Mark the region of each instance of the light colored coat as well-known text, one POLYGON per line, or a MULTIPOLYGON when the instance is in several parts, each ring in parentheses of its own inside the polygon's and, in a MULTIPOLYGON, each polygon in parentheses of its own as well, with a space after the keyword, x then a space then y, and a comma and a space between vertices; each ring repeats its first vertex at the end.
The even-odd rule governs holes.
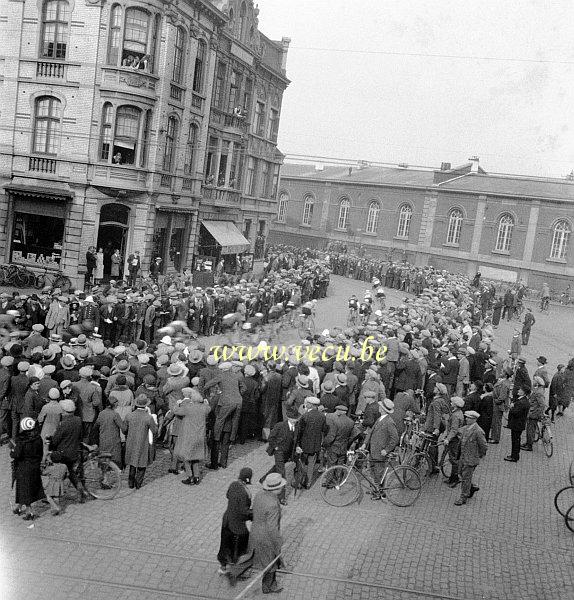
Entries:
POLYGON ((126 446, 125 463, 127 466, 142 467, 146 467, 150 464, 149 457, 149 445, 148 432, 151 431, 154 436, 157 434, 157 425, 151 415, 144 409, 137 409, 126 416, 124 422, 126 434, 126 446))
POLYGON ((185 399, 181 405, 174 407, 173 411, 177 419, 181 419, 181 423, 179 427, 179 433, 174 450, 174 455, 179 459, 186 461, 200 461, 205 459, 205 448, 206 418, 211 409, 207 401, 201 402, 185 399))
POLYGON ((475 422, 475 423, 461 427, 459 431, 461 435, 461 444, 460 465, 465 466, 477 466, 485 455, 487 450, 487 443, 483 429, 475 422))

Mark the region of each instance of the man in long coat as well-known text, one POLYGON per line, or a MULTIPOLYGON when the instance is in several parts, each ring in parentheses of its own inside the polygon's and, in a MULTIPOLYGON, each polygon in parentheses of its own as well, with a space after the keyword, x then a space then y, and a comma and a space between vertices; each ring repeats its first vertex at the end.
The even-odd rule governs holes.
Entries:
POLYGON ((298 454, 302 454, 307 466, 306 481, 305 488, 309 490, 313 481, 314 467, 321 448, 323 436, 328 433, 328 427, 324 413, 318 411, 320 399, 310 396, 305 399, 305 404, 308 408, 299 421, 299 423, 296 434, 296 450, 298 454))
POLYGON ((350 441, 352 439, 355 427, 354 421, 347 416, 347 407, 342 404, 335 407, 335 412, 326 415, 327 424, 329 429, 323 440, 323 447, 325 451, 326 466, 329 467, 339 464, 343 464, 345 460, 350 441))
POLYGON ((460 456, 459 465, 461 480, 461 497, 455 503, 455 505, 462 505, 479 490, 478 486, 472 485, 472 476, 481 459, 485 456, 487 449, 486 437, 484 431, 480 428, 476 422, 480 415, 474 411, 465 411, 464 416, 467 424, 460 429, 460 456))
POLYGON ((376 482, 380 484, 386 467, 388 453, 393 452, 399 442, 399 437, 395 423, 391 417, 394 411, 394 403, 387 398, 378 402, 380 412, 380 416, 365 440, 364 447, 370 450, 372 476, 376 482))
POLYGON ((146 409, 149 401, 146 395, 139 395, 135 401, 135 410, 125 416, 124 422, 126 433, 126 451, 125 460, 126 466, 129 466, 129 475, 128 484, 129 488, 134 488, 139 489, 142 485, 146 469, 149 464, 150 451, 149 432, 151 431, 154 437, 157 433, 157 425, 151 414, 146 409))

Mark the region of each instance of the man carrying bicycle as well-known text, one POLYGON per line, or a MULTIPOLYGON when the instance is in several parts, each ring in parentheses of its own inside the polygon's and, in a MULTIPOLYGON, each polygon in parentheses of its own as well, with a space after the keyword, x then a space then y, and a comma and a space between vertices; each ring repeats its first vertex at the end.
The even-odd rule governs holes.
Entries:
POLYGON ((543 418, 546 405, 544 396, 545 382, 543 378, 536 375, 533 379, 533 388, 529 398, 529 407, 526 430, 526 443, 521 446, 521 450, 528 451, 532 451, 534 439, 538 422, 543 418))
POLYGON ((75 415, 76 406, 73 400, 69 399, 60 400, 60 405, 63 410, 62 419, 56 430, 52 436, 49 443, 50 457, 52 462, 65 464, 68 469, 68 474, 70 481, 74 486, 80 495, 80 502, 84 502, 87 495, 85 488, 78 478, 78 474, 77 467, 79 460, 81 465, 81 445, 83 429, 81 417, 75 415))

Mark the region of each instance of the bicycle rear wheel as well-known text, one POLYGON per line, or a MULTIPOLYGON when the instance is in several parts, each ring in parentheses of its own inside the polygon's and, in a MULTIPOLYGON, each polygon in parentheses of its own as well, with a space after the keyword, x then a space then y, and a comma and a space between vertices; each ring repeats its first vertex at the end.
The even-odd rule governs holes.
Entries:
POLYGON ((421 482, 424 483, 429 480, 434 471, 434 467, 433 463, 428 454, 421 452, 417 452, 408 460, 407 465, 412 468, 417 472, 420 477, 421 482))
POLYGON ((569 470, 569 477, 570 483, 573 487, 574 485, 574 460, 570 463, 569 470))
POLYGON ((560 490, 555 494, 554 501, 554 506, 561 516, 565 517, 570 507, 570 506, 574 505, 574 486, 566 486, 560 490))
POLYGON ((571 505, 565 515, 565 523, 569 530, 573 532, 574 532, 574 503, 572 506, 571 505))
POLYGON ((542 432, 542 441, 545 453, 548 458, 552 457, 553 453, 553 441, 552 434, 548 426, 544 426, 542 432))
POLYGON ((540 439, 540 427, 539 423, 537 423, 535 429, 533 438, 533 442, 538 442, 540 439))
POLYGON ((60 275, 54 280, 53 287, 59 287, 62 291, 64 293, 68 292, 70 289, 72 284, 70 278, 64 275, 60 275))
POLYGON ((439 462, 441 471, 444 477, 450 478, 452 473, 452 464, 449 459, 447 447, 445 446, 439 462))
POLYGON ((422 484, 418 472, 414 469, 405 465, 401 465, 396 467, 391 467, 387 473, 382 483, 382 490, 385 494, 387 499, 393 504, 397 506, 404 507, 411 506, 417 500, 421 493, 422 484))
POLYGON ((331 467, 324 472, 321 477, 320 484, 321 496, 325 502, 331 505, 340 507, 349 505, 358 499, 360 492, 360 484, 356 475, 353 470, 345 466, 338 465, 331 467))
POLYGON ((119 492, 121 485, 121 472, 118 466, 114 462, 95 459, 89 459, 84 465, 84 485, 88 493, 94 498, 102 500, 108 500, 114 498, 119 492))

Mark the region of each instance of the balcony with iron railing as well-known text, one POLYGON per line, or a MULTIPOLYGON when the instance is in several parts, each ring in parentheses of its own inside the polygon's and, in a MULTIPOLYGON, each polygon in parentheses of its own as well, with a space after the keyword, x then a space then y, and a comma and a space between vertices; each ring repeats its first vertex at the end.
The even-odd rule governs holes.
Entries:
POLYGON ((227 132, 239 135, 247 134, 249 125, 245 117, 238 112, 228 112, 212 106, 211 111, 210 120, 213 125, 221 127, 227 132))
POLYGON ((191 105, 192 109, 196 112, 203 112, 204 107, 205 103, 205 97, 195 92, 192 93, 191 105))
POLYGON ((171 99, 179 103, 183 103, 185 92, 185 88, 184 88, 177 84, 172 82, 170 85, 170 99, 171 99))

